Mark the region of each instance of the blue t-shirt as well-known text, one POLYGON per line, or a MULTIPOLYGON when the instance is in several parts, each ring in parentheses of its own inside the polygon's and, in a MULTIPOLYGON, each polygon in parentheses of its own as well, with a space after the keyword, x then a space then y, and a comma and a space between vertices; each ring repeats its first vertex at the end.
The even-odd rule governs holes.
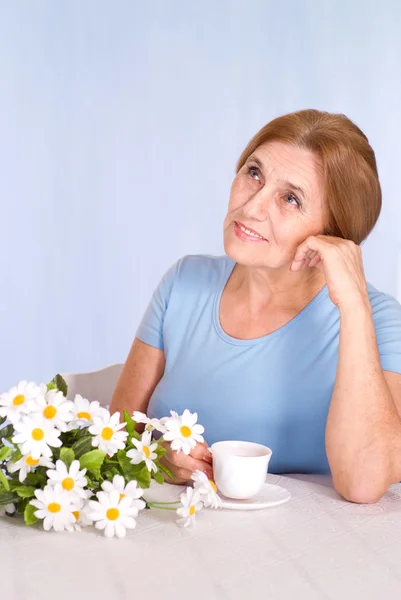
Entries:
MULTIPOLYGON (((166 272, 155 291, 135 335, 145 343, 164 350, 166 362, 164 375, 153 392, 147 411, 149 416, 160 418, 170 414, 170 409, 182 413, 185 408, 198 413, 198 420, 205 428, 204 438, 210 444, 220 440, 249 440, 269 446, 273 452, 269 467, 271 473, 330 473, 325 447, 325 428, 336 375, 339 340, 339 311, 329 298, 327 286, 294 318, 274 332, 259 338, 247 340, 233 338, 223 331, 218 318, 221 294, 236 263, 231 258, 224 256, 193 255, 182 257, 166 272)), ((401 373, 401 306, 395 299, 368 286, 382 369, 401 373)), ((348 399, 352 412, 352 398, 348 399)))

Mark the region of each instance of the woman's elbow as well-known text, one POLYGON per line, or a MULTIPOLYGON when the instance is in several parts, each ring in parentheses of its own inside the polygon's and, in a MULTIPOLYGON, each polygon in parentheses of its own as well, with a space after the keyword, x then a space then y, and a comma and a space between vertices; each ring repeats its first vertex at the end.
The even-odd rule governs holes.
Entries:
POLYGON ((341 482, 337 482, 333 481, 336 492, 349 502, 360 504, 374 504, 378 502, 386 492, 389 486, 379 485, 372 485, 372 482, 357 481, 341 482))

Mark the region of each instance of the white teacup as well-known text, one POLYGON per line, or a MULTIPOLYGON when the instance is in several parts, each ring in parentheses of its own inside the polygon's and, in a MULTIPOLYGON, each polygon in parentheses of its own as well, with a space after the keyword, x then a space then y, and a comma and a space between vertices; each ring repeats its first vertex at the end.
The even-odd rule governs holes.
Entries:
POLYGON ((272 455, 272 450, 266 446, 252 442, 240 441, 223 441, 212 444, 210 449, 213 457, 213 464, 214 480, 219 491, 226 497, 236 499, 248 499, 255 495, 262 487, 265 481, 269 462, 272 455))

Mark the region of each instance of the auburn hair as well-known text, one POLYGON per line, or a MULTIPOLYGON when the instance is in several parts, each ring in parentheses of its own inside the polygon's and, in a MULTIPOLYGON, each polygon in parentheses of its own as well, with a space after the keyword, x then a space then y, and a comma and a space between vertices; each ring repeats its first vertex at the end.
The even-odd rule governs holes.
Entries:
POLYGON ((270 141, 280 141, 310 150, 318 157, 321 170, 326 211, 326 234, 354 241, 358 245, 368 236, 378 219, 381 209, 382 197, 375 156, 374 152, 366 136, 356 124, 343 114, 330 113, 312 109, 305 109, 275 118, 262 128, 250 141, 242 153, 237 163, 237 174, 251 154, 261 145, 270 141))

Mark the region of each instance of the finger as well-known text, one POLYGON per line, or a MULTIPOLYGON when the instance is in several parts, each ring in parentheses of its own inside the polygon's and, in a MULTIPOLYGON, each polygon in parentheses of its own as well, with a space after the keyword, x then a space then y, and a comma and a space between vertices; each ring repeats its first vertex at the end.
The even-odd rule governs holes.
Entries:
POLYGON ((303 259, 295 262, 294 260, 292 264, 291 265, 290 270, 296 272, 294 271, 299 271, 303 269, 305 267, 306 261, 307 259, 305 258, 303 259))
POLYGON ((190 455, 191 456, 197 459, 202 460, 210 464, 212 464, 212 456, 206 442, 202 443, 197 443, 195 447, 191 450, 190 455))
POLYGON ((163 477, 166 482, 171 483, 178 485, 186 483, 190 480, 191 476, 191 472, 186 469, 179 467, 175 464, 171 462, 167 459, 167 455, 165 455, 161 458, 160 463, 172 474, 172 478, 162 471, 163 477))
POLYGON ((321 262, 320 256, 317 253, 311 260, 309 264, 309 267, 316 267, 319 262, 321 262))
POLYGON ((192 472, 199 470, 210 473, 214 472, 210 463, 200 459, 194 458, 193 456, 184 454, 183 452, 172 451, 166 454, 166 458, 170 463, 174 465, 178 468, 182 468, 192 472))
POLYGON ((319 258, 319 254, 316 251, 310 250, 308 253, 305 264, 306 267, 310 267, 311 266, 311 262, 317 255, 319 258))
POLYGON ((294 260, 291 266, 290 270, 293 271, 299 271, 303 269, 305 267, 309 267, 314 265, 311 264, 313 259, 314 260, 321 260, 321 258, 319 252, 315 251, 309 251, 302 260, 296 261, 294 260))
POLYGON ((302 243, 301 243, 297 249, 291 266, 291 270, 299 270, 296 268, 292 268, 296 266, 298 262, 305 260, 305 259, 310 251, 317 251, 320 255, 328 245, 327 240, 314 236, 310 236, 302 243))
POLYGON ((164 457, 165 460, 164 465, 173 473, 175 483, 184 482, 190 481, 193 473, 198 470, 204 472, 209 479, 213 479, 213 470, 211 466, 207 463, 191 458, 187 456, 185 461, 185 459, 178 464, 176 462, 172 462, 164 457))
POLYGON ((308 253, 312 250, 310 246, 308 245, 308 241, 306 240, 298 246, 293 260, 297 262, 306 259, 308 253))

